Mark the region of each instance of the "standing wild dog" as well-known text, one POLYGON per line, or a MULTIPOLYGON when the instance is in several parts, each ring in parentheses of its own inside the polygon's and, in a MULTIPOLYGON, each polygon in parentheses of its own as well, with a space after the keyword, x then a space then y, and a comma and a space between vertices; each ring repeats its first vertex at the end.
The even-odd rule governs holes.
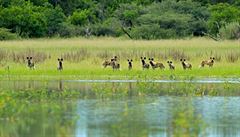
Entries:
POLYGON ((214 63, 215 58, 214 57, 210 57, 210 59, 208 60, 203 60, 200 65, 200 67, 204 67, 205 65, 209 65, 207 66, 212 67, 214 63))
POLYGON ((167 61, 167 62, 169 66, 170 71, 171 70, 175 70, 175 67, 172 61, 167 61))
POLYGON ((149 62, 152 68, 155 69, 156 68, 165 69, 165 65, 164 67, 163 63, 159 62, 155 62, 154 59, 155 58, 149 58, 149 62))
POLYGON ((105 60, 102 64, 105 69, 107 66, 112 66, 113 61, 117 61, 117 56, 115 56, 109 60, 105 60))
POLYGON ((30 69, 34 69, 34 64, 32 60, 34 58, 30 57, 27 57, 27 65, 30 69))
POLYGON ((57 70, 62 71, 63 69, 63 58, 58 58, 59 65, 58 66, 57 70))
POLYGON ((191 64, 186 62, 186 59, 180 59, 181 62, 184 70, 188 69, 192 69, 192 65, 191 64))
POLYGON ((142 67, 144 69, 149 69, 150 65, 146 63, 146 60, 145 62, 146 58, 147 57, 142 58, 144 57, 141 57, 142 67))
POLYGON ((119 70, 120 69, 120 65, 115 59, 111 59, 111 65, 114 71, 115 70, 119 70))
POLYGON ((130 61, 130 59, 126 60, 128 61, 128 69, 131 70, 133 66, 132 62, 133 62, 132 58, 130 61))

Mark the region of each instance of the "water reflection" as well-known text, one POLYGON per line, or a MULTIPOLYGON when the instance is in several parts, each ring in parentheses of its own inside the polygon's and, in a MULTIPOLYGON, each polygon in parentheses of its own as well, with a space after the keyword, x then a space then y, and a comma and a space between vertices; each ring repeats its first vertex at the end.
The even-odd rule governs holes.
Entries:
POLYGON ((4 113, 0 112, 0 137, 57 137, 64 137, 64 136, 68 137, 75 136, 75 128, 76 116, 76 109, 74 103, 58 101, 34 102, 27 103, 23 101, 17 101, 11 102, 5 104, 11 105, 11 108, 4 107, 2 111, 9 111, 4 113))
POLYGON ((207 97, 196 97, 192 98, 186 97, 148 97, 146 98, 134 98, 127 100, 110 101, 102 100, 94 100, 88 101, 82 100, 78 102, 78 113, 81 118, 78 120, 77 125, 76 135, 80 137, 85 136, 136 136, 134 137, 143 136, 217 136, 240 136, 240 105, 240 97, 230 97, 226 98, 222 97, 215 97, 211 98, 207 97))
POLYGON ((161 96, 165 95, 184 96, 194 95, 195 96, 240 96, 240 84, 236 84, 226 83, 222 84, 216 83, 207 83, 209 84, 203 83, 152 83, 148 82, 146 83, 142 82, 136 83, 132 82, 122 83, 113 82, 107 83, 80 83, 76 81, 71 82, 62 80, 58 80, 54 81, 0 81, 0 89, 22 90, 31 89, 33 90, 44 89, 51 91, 77 91, 81 93, 81 94, 90 98, 100 97, 104 97, 104 96, 108 97, 114 95, 124 96, 128 95, 129 97, 133 96, 144 95, 156 95, 161 96))
POLYGON ((165 136, 208 136, 212 137, 225 136, 240 136, 240 88, 239 84, 231 84, 227 83, 223 84, 211 84, 171 83, 146 83, 142 82, 138 83, 129 82, 125 83, 119 83, 115 82, 109 83, 89 83, 69 82, 60 80, 58 81, 0 81, 0 137, 38 136, 57 137, 55 136, 68 137, 75 136, 79 137, 90 136, 106 137, 104 136, 119 137, 132 136, 137 137, 148 136, 152 137, 165 136))

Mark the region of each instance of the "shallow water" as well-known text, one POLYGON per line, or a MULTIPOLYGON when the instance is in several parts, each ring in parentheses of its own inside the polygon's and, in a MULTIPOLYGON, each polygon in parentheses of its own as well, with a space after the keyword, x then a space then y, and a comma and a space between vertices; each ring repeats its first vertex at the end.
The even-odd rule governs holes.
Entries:
POLYGON ((188 80, 65 80, 65 82, 70 82, 87 83, 140 83, 138 82, 145 83, 193 83, 197 84, 198 83, 215 84, 221 84, 225 83, 236 84, 240 84, 240 79, 236 78, 234 78, 228 79, 230 78, 225 79, 221 79, 207 78, 209 79, 204 79, 188 80))
POLYGON ((81 137, 84 136, 106 136, 110 135, 121 136, 167 136, 180 135, 184 134, 188 136, 217 136, 215 137, 224 136, 240 136, 240 97, 230 97, 226 98, 222 97, 196 97, 192 98, 184 97, 168 97, 164 96, 162 97, 149 97, 140 99, 138 98, 118 101, 84 100, 78 101, 77 108, 77 112, 81 117, 77 122, 76 128, 77 126, 76 134, 81 137))
POLYGON ((40 137, 71 136, 75 137, 96 136, 103 137, 107 136, 116 137, 132 136, 137 137, 147 136, 151 137, 166 136, 207 136, 211 137, 232 136, 240 136, 240 84, 233 82, 212 82, 208 83, 202 82, 152 82, 117 81, 66 81, 60 80, 58 81, 0 81, 0 137, 40 137), (34 92, 39 93, 34 96, 34 92))

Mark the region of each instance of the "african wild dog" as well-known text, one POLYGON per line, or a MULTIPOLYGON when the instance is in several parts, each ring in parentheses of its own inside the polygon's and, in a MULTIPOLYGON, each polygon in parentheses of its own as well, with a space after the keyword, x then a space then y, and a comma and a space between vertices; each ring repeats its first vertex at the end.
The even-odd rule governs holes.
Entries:
POLYGON ((119 70, 120 69, 120 65, 116 60, 112 60, 111 65, 114 71, 115 70, 119 70))
POLYGON ((58 58, 59 65, 58 66, 57 70, 62 71, 63 69, 63 58, 58 58))
POLYGON ((170 71, 171 70, 175 70, 175 67, 172 61, 167 61, 167 62, 169 66, 170 71))
POLYGON ((149 69, 150 65, 147 63, 146 63, 145 59, 146 61, 146 57, 141 57, 142 67, 144 69, 149 69))
POLYGON ((27 66, 31 69, 35 69, 35 66, 32 60, 34 58, 30 57, 27 57, 27 66))
POLYGON ((186 62, 186 59, 180 59, 181 62, 184 70, 188 69, 192 69, 192 65, 191 64, 186 62))
POLYGON ((152 68, 155 69, 156 68, 165 69, 165 65, 164 67, 163 63, 159 62, 154 62, 154 58, 149 58, 149 62, 152 68))
POLYGON ((206 65, 210 66, 208 67, 213 67, 214 62, 215 58, 214 57, 210 57, 210 59, 208 60, 203 60, 200 65, 200 67, 204 67, 206 65))
POLYGON ((126 60, 128 61, 128 69, 131 70, 133 66, 132 62, 134 61, 131 59, 126 60))
POLYGON ((117 61, 117 56, 115 56, 109 60, 105 60, 102 64, 105 69, 107 66, 112 66, 113 64, 112 65, 113 61, 117 61))

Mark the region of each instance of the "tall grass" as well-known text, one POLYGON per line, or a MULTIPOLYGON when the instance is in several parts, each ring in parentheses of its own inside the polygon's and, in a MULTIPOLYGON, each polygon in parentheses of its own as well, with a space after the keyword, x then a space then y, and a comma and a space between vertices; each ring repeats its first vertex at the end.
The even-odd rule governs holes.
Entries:
POLYGON ((235 76, 240 75, 238 70, 240 69, 239 61, 240 55, 240 45, 239 41, 222 41, 218 42, 202 38, 198 39, 176 40, 155 40, 151 41, 139 40, 138 41, 132 40, 109 38, 91 38, 87 39, 83 38, 73 38, 69 39, 35 39, 15 41, 8 41, 0 42, 0 64, 2 64, 0 68, 0 75, 6 74, 5 67, 10 66, 10 74, 15 75, 78 75, 90 76, 94 75, 101 76, 137 76, 141 75, 152 76, 177 75, 212 76, 235 76), (172 60, 176 67, 176 71, 170 71, 167 69, 165 71, 155 70, 142 71, 140 59, 141 56, 152 57, 157 61, 162 62, 167 67, 167 60, 172 60), (112 72, 111 68, 103 69, 101 64, 104 60, 112 58, 115 55, 119 57, 119 61, 121 65, 121 71, 112 72), (216 61, 212 69, 207 68, 199 69, 199 66, 202 60, 206 60, 210 57, 215 57, 216 61), (26 56, 33 56, 36 67, 36 70, 30 71, 26 66, 26 56), (181 58, 184 58, 193 65, 193 70, 189 71, 183 71, 180 61, 181 58), (64 69, 60 74, 57 70, 57 58, 62 57, 64 58, 64 69), (127 59, 133 59, 133 70, 129 72, 127 69, 127 59))

